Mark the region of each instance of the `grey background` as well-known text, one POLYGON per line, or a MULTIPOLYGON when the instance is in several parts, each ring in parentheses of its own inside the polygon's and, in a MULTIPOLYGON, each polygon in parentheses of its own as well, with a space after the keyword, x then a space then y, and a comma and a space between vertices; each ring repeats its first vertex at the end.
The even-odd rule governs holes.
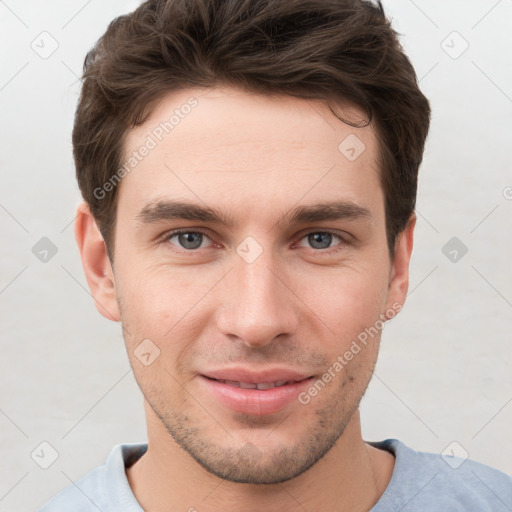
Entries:
MULTIPOLYGON (((433 123, 420 176, 417 229, 409 297, 403 312, 385 329, 380 358, 374 378, 361 406, 365 439, 372 440, 396 437, 420 450, 462 454, 512 474, 512 448, 509 438, 512 416, 512 296, 511 285, 512 169, 512 67, 510 63, 512 4, 509 0, 456 1, 384 0, 384 4, 421 79, 421 87, 433 104, 433 123)), ((130 371, 119 325, 108 321, 98 314, 89 293, 73 236, 74 211, 80 197, 74 176, 70 137, 84 55, 113 17, 133 9, 137 2, 85 0, 43 2, 10 0, 0 1, 1 66, 0 83, 0 134, 2 257, 0 288, 2 344, 0 418, 1 440, 0 511, 34 510, 53 494, 104 461, 113 444, 146 440, 141 396, 130 371), (55 247, 42 262, 31 250, 45 236, 55 247), (59 455, 47 470, 40 467, 52 463, 52 448, 39 443, 48 442, 59 455)))

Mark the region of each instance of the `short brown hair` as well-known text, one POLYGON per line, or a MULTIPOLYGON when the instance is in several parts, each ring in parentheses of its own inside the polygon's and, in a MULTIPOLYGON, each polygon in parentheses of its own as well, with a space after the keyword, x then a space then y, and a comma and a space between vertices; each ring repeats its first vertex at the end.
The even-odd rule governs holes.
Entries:
POLYGON ((191 87, 214 87, 220 84, 228 84, 258 93, 290 95, 301 98, 326 100, 329 104, 348 100, 363 108, 367 115, 367 123, 374 123, 379 141, 381 181, 385 197, 386 227, 389 250, 393 254, 396 237, 405 227, 415 207, 418 169, 421 162, 430 120, 429 102, 419 89, 415 72, 380 4, 362 0, 148 0, 130 14, 116 18, 86 57, 81 95, 75 118, 73 133, 74 156, 79 187, 97 222, 113 263, 117 199, 117 186, 104 193, 104 186, 117 172, 122 164, 125 136, 131 128, 141 125, 148 117, 155 102, 170 92, 191 87))

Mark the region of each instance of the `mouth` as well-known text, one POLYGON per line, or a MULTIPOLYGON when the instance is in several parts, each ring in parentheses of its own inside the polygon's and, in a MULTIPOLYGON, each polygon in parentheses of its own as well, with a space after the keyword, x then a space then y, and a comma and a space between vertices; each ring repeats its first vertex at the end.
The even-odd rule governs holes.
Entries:
POLYGON ((296 384, 297 382, 301 382, 306 379, 299 378, 295 380, 282 380, 270 382, 247 382, 231 380, 223 379, 215 379, 205 376, 205 377, 220 383, 225 384, 232 387, 246 389, 250 389, 265 390, 272 389, 278 387, 282 387, 288 385, 296 384))
POLYGON ((239 370, 225 370, 198 375, 207 393, 220 405, 229 409, 233 412, 251 415, 267 415, 274 414, 296 403, 298 395, 313 381, 314 377, 296 372, 280 370, 256 373, 239 370))

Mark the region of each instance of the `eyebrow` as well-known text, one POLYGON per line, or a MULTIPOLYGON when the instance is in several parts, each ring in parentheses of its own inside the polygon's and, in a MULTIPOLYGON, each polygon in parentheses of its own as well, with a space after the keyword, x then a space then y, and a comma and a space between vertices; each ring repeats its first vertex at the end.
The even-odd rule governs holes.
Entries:
MULTIPOLYGON (((210 207, 188 202, 171 200, 159 200, 150 202, 143 207, 136 216, 136 220, 143 225, 172 220, 186 220, 223 225, 227 227, 236 226, 237 222, 230 216, 210 207)), ((314 223, 331 220, 346 220, 371 219, 372 215, 369 209, 353 202, 346 200, 299 206, 284 215, 274 226, 287 223, 291 225, 297 224, 314 223)))

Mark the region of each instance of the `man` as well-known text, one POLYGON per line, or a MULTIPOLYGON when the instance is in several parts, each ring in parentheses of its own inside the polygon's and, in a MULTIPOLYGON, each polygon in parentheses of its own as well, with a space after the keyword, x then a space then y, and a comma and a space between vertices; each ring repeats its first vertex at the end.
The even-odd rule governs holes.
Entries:
POLYGON ((135 12, 114 21, 86 59, 83 87, 73 134, 77 178, 84 200, 77 212, 75 233, 88 283, 100 314, 122 323, 129 361, 144 397, 149 443, 114 446, 105 465, 97 468, 43 506, 42 512, 72 510, 130 511, 325 510, 348 511, 429 510, 509 510, 512 503, 512 478, 469 460, 454 470, 438 456, 416 452, 395 439, 371 444, 362 440, 358 406, 372 376, 384 323, 398 314, 405 300, 413 238, 417 175, 429 126, 430 106, 418 87, 415 74, 380 6, 359 0, 164 0, 144 2, 135 12))

